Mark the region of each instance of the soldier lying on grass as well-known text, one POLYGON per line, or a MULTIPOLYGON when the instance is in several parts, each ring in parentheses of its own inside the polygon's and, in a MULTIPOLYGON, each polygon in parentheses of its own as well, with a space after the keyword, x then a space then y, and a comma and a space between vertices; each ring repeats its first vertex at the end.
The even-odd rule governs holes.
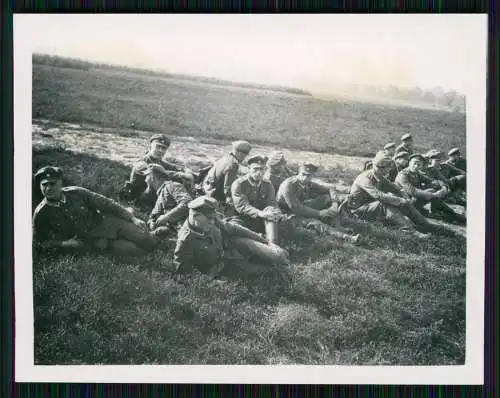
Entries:
POLYGON ((207 196, 201 196, 189 203, 189 216, 179 231, 177 243, 174 253, 174 262, 179 272, 188 272, 194 268, 213 277, 217 275, 225 268, 229 271, 241 271, 252 274, 259 273, 266 273, 272 271, 285 271, 284 266, 289 264, 288 252, 276 245, 271 243, 258 234, 237 224, 220 219, 216 211, 219 204, 215 199, 207 196))
MULTIPOLYGON (((461 156, 461 151, 457 148, 452 148, 448 153, 449 158, 444 162, 443 163, 447 164, 465 173, 467 170, 467 163, 465 158, 461 156)), ((461 173, 457 171, 457 175, 461 173)))
POLYGON ((165 180, 170 180, 179 182, 183 182, 187 181, 193 184, 195 174, 188 170, 184 170, 180 167, 163 159, 170 144, 170 139, 166 136, 162 134, 155 134, 150 139, 150 146, 148 152, 137 162, 133 166, 129 180, 124 189, 124 194, 138 205, 143 205, 150 208, 154 205, 157 197, 157 190, 165 180))
POLYGON ((446 184, 449 191, 448 195, 445 197, 445 201, 448 202, 461 205, 466 207, 466 177, 465 172, 457 174, 448 163, 440 163, 442 156, 442 152, 434 149, 423 155, 428 162, 427 166, 423 168, 423 173, 433 180, 439 180, 446 184))
POLYGON ((419 154, 415 154, 410 157, 409 166, 398 174, 395 181, 396 185, 409 196, 414 199, 414 206, 420 213, 428 214, 423 205, 430 203, 430 215, 437 216, 452 222, 458 222, 462 224, 466 224, 466 217, 456 212, 442 200, 448 195, 448 189, 443 181, 437 180, 433 180, 422 173, 422 169, 426 158, 419 154))
POLYGON ((378 153, 372 161, 372 169, 364 171, 356 178, 352 185, 347 202, 347 207, 351 214, 359 219, 371 222, 376 221, 395 226, 403 232, 410 233, 420 239, 426 236, 415 229, 415 225, 427 231, 434 229, 427 219, 412 205, 413 201, 407 193, 397 186, 389 181, 386 177, 393 165, 393 160, 383 153, 378 153))
POLYGON ((145 222, 135 217, 132 213, 113 200, 85 188, 74 186, 62 187, 62 172, 60 168, 48 166, 40 169, 35 175, 35 180, 39 182, 41 191, 44 198, 34 211, 33 220, 33 241, 37 250, 58 249, 66 251, 78 251, 91 250, 108 251, 120 255, 141 255, 155 248, 155 238, 148 230, 145 222))
POLYGON ((343 231, 339 224, 339 217, 337 198, 333 186, 318 184, 320 183, 311 180, 319 167, 311 163, 307 162, 300 165, 298 174, 288 178, 281 184, 277 194, 277 202, 280 209, 286 214, 291 214, 295 216, 291 220, 292 225, 297 226, 302 226, 309 229, 316 229, 322 234, 326 234, 335 237, 354 243, 358 243, 359 235, 350 235, 348 230, 343 231))

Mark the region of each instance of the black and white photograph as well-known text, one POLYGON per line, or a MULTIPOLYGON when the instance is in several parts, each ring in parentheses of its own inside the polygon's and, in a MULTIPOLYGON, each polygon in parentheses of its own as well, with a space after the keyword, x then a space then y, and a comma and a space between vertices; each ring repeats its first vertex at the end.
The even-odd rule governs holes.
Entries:
POLYGON ((483 375, 486 59, 487 15, 211 14, 28 14, 14 16, 16 378, 20 381, 346 383, 481 384, 483 375))

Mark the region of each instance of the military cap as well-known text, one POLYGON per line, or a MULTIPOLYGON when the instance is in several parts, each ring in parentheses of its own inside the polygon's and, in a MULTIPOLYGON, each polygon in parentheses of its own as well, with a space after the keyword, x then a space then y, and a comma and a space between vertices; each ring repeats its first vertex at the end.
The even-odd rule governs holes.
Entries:
POLYGON ((274 166, 287 163, 286 162, 284 157, 284 153, 280 151, 275 151, 271 153, 268 159, 267 164, 270 166, 274 166))
POLYGON ((237 151, 245 153, 249 153, 251 150, 251 145, 246 141, 236 141, 232 143, 232 147, 234 151, 237 151))
POLYGON ((373 166, 381 168, 389 167, 393 165, 393 160, 387 155, 383 152, 378 152, 372 161, 373 166))
POLYGON ((169 146, 171 142, 169 138, 166 135, 162 134, 154 134, 150 139, 150 143, 154 141, 157 141, 162 144, 166 146, 169 146))
POLYGON ((202 212, 214 212, 218 205, 218 204, 217 200, 211 197, 207 196, 201 196, 197 198, 188 203, 188 208, 194 210, 202 212))
POLYGON ((406 134, 401 137, 401 141, 405 141, 413 139, 412 138, 412 134, 408 133, 406 134))
POLYGON ((439 158, 442 154, 442 152, 438 150, 434 149, 432 149, 423 155, 425 157, 423 158, 432 159, 439 158))
POLYGON ((310 162, 303 162, 300 166, 300 170, 304 173, 308 174, 312 174, 316 172, 318 170, 318 166, 310 162))
POLYGON ((54 180, 61 179, 63 174, 61 169, 58 167, 49 166, 45 166, 38 170, 35 174, 35 179, 41 182, 44 180, 54 180))
POLYGON ((454 154, 459 153, 460 151, 459 149, 455 147, 456 148, 452 148, 448 153, 449 157, 450 156, 454 154))
POLYGON ((411 155, 406 151, 402 151, 398 152, 398 153, 394 155, 393 159, 396 160, 394 159, 404 158, 402 157, 407 158, 411 155))
POLYGON ((417 158, 423 161, 425 161, 425 157, 421 154, 412 154, 409 158, 410 161, 415 158, 417 158))
POLYGON ((391 143, 388 143, 383 147, 385 150, 390 149, 396 146, 397 145, 393 142, 389 142, 391 143))
POLYGON ((262 166, 264 166, 266 163, 268 159, 266 156, 256 155, 249 158, 248 157, 247 164, 249 165, 254 164, 258 164, 262 166))

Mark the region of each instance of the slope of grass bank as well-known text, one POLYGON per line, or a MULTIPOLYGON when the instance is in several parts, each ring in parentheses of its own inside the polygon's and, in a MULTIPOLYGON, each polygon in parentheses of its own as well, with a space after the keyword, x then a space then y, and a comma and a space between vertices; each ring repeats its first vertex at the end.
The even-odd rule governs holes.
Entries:
MULTIPOLYGON (((436 236, 428 242, 415 242, 394 233, 389 239, 369 238, 359 248, 342 242, 323 240, 300 230, 286 232, 284 246, 289 249, 293 260, 290 285, 275 279, 257 278, 253 280, 230 278, 221 283, 210 281, 201 274, 174 276, 171 271, 172 250, 158 250, 139 260, 122 261, 102 256, 36 256, 33 265, 35 312, 35 364, 365 364, 428 365, 463 364, 465 357, 465 268, 466 246, 464 237, 436 236)), ((68 183, 80 185, 117 199, 117 192, 130 170, 121 163, 59 148, 33 148, 33 169, 48 164, 58 164, 66 171, 68 183)))

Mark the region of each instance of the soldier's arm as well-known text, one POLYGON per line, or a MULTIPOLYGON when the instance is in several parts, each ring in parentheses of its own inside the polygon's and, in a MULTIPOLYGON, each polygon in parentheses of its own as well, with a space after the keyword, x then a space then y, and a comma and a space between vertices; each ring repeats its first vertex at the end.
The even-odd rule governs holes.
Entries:
POLYGON ((321 195, 330 193, 330 190, 335 188, 333 184, 332 184, 316 181, 311 181, 311 190, 315 193, 321 195))
POLYGON ((223 220, 218 220, 218 224, 223 230, 225 232, 231 236, 235 236, 247 238, 263 243, 268 243, 268 241, 260 235, 244 227, 232 222, 223 220))
POLYGON ((182 172, 183 170, 183 168, 173 163, 166 160, 162 160, 161 165, 165 168, 163 169, 167 170, 182 172))
POLYGON ((32 239, 33 247, 35 251, 44 251, 58 249, 64 249, 66 240, 64 240, 57 236, 57 234, 47 226, 47 221, 43 215, 44 214, 37 214, 35 211, 32 222, 33 222, 33 231, 32 239))
POLYGON ((253 218, 259 218, 261 214, 261 210, 260 210, 253 206, 249 203, 247 195, 243 191, 242 185, 236 181, 232 184, 231 193, 233 202, 235 210, 239 213, 246 216, 253 218))
MULTIPOLYGON (((370 196, 374 199, 386 204, 396 206, 400 206, 405 200, 390 193, 383 192, 379 189, 368 179, 361 179, 357 181, 358 186, 370 196)), ((393 184, 386 180, 387 184, 390 184, 389 187, 393 187, 395 191, 400 192, 400 189, 393 184)))
POLYGON ((432 199, 433 195, 430 193, 416 187, 410 182, 407 175, 403 173, 399 173, 395 181, 398 186, 402 189, 402 191, 415 198, 424 200, 428 201, 432 199))
POLYGON ((238 164, 235 164, 230 166, 226 171, 224 175, 224 185, 223 183, 225 197, 231 197, 232 192, 231 191, 233 182, 236 180, 238 173, 238 164))
POLYGON ((145 161, 141 160, 140 160, 133 165, 130 176, 130 182, 133 183, 142 175, 146 173, 148 170, 148 165, 145 161))
POLYGON ((74 189, 82 196, 86 203, 97 210, 105 212, 128 221, 133 221, 135 217, 122 206, 117 202, 100 194, 81 187, 75 187, 74 189))
POLYGON ((282 184, 280 188, 282 191, 283 198, 293 214, 303 217, 314 218, 319 218, 321 213, 319 211, 309 207, 302 204, 294 192, 292 184, 282 184))
POLYGON ((170 194, 176 203, 177 205, 173 208, 163 214, 159 215, 156 221, 157 226, 165 225, 169 223, 173 223, 181 221, 187 217, 188 213, 188 204, 192 199, 191 195, 187 191, 182 184, 173 184, 168 188, 170 194))

